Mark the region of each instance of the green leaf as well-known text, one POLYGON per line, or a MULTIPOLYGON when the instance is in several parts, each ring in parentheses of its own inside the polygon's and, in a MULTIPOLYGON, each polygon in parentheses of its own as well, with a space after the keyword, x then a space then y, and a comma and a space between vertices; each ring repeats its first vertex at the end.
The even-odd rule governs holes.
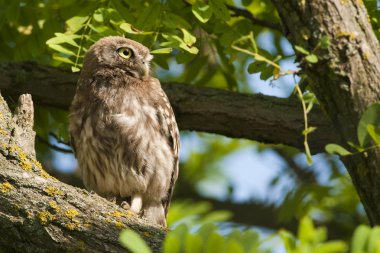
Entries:
POLYGON ((273 72, 274 68, 273 66, 269 66, 267 67, 261 72, 260 77, 261 80, 266 80, 273 76, 273 72))
POLYGON ((294 236, 290 233, 289 232, 284 230, 280 230, 279 234, 282 241, 286 250, 286 252, 291 252, 295 249, 296 245, 296 240, 294 236))
POLYGON ((373 124, 370 124, 367 126, 367 130, 369 134, 373 140, 376 144, 380 145, 380 127, 378 127, 376 128, 373 124))
POLYGON ((72 72, 75 72, 73 73, 78 72, 80 71, 80 68, 73 66, 71 68, 72 72))
POLYGON ((60 62, 69 63, 67 64, 73 65, 75 64, 74 61, 73 61, 66 57, 64 57, 57 53, 54 53, 52 57, 55 60, 60 62))
POLYGON ((267 64, 261 61, 256 61, 254 62, 253 62, 249 64, 247 69, 248 73, 252 74, 255 73, 261 72, 267 65, 267 64))
POLYGON ((205 23, 211 18, 212 14, 212 10, 210 6, 203 2, 201 2, 197 1, 193 6, 192 4, 192 12, 194 15, 200 22, 205 23))
POLYGON ((243 7, 244 6, 248 6, 254 1, 252 0, 242 0, 243 7))
POLYGON ((330 39, 330 37, 326 35, 324 36, 320 39, 320 44, 322 49, 326 49, 329 48, 330 44, 331 44, 330 39))
POLYGON ((151 249, 148 246, 145 241, 141 238, 139 234, 134 231, 130 229, 125 229, 120 233, 119 240, 123 247, 127 248, 129 250, 133 253, 152 253, 151 249))
POLYGON ((342 241, 330 241, 318 246, 314 249, 313 248, 313 253, 343 253, 347 251, 348 247, 346 243, 342 241))
POLYGON ((360 253, 365 252, 365 250, 369 235, 370 235, 371 229, 369 226, 365 225, 361 225, 356 228, 356 229, 353 236, 352 241, 351 249, 351 253, 360 253))
POLYGON ((223 252, 223 250, 225 247, 225 238, 219 234, 215 232, 211 234, 206 242, 205 248, 204 252, 207 253, 223 252))
POLYGON ((66 21, 67 30, 71 32, 71 33, 75 33, 82 28, 88 19, 90 17, 86 16, 74 16, 66 21))
POLYGON ((358 145, 353 143, 353 142, 348 141, 347 144, 352 147, 356 149, 358 152, 362 152, 365 151, 365 148, 362 147, 358 145))
POLYGON ((240 238, 240 242, 244 248, 245 250, 245 252, 254 252, 254 250, 253 250, 259 242, 259 237, 260 237, 258 232, 252 230, 248 230, 247 232, 246 230, 240 238))
POLYGON ((74 41, 82 36, 74 34, 72 34, 72 35, 60 33, 55 33, 55 36, 57 37, 54 37, 46 41, 47 46, 48 45, 55 44, 60 44, 67 43, 73 46, 78 47, 80 46, 74 41))
POLYGON ((313 132, 318 128, 316 127, 308 127, 308 128, 303 130, 302 134, 305 135, 309 134, 313 132))
POLYGON ((142 31, 132 26, 131 24, 127 23, 122 23, 120 26, 121 29, 126 32, 130 34, 147 35, 154 33, 152 32, 148 32, 142 31))
POLYGON ((228 211, 220 210, 218 211, 214 211, 209 214, 202 219, 202 222, 206 223, 207 222, 216 222, 225 221, 229 220, 232 216, 232 214, 228 211))
POLYGON ((214 13, 216 17, 224 21, 228 21, 230 19, 230 15, 228 10, 223 0, 210 0, 209 3, 213 13, 214 13))
POLYGON ((367 127, 370 123, 371 124, 376 128, 375 132, 380 132, 380 103, 375 103, 368 107, 364 113, 363 114, 359 122, 357 132, 359 144, 362 147, 368 146, 371 139, 371 136, 368 131, 367 127))
POLYGON ((202 250, 202 238, 197 234, 187 234, 185 242, 185 251, 183 252, 188 253, 201 252, 202 250))
POLYGON ((244 253, 244 249, 243 247, 238 241, 234 239, 229 239, 231 240, 228 240, 226 245, 225 250, 224 252, 229 253, 244 253))
POLYGON ((183 40, 187 46, 192 46, 196 41, 196 37, 191 34, 185 29, 181 28, 181 30, 184 36, 184 39, 183 40))
POLYGON ((298 230, 298 239, 299 239, 301 243, 308 243, 314 240, 315 230, 312 220, 308 217, 306 216, 301 219, 298 230))
POLYGON ((317 63, 318 61, 318 57, 314 54, 309 54, 311 55, 307 55, 305 58, 308 62, 313 63, 317 63))
POLYGON ((341 146, 337 144, 327 144, 325 148, 326 152, 330 154, 336 154, 341 156, 345 156, 353 154, 341 146))
POLYGON ((371 230, 368 240, 368 242, 367 251, 371 253, 379 252, 380 248, 380 227, 377 226, 377 227, 372 228, 372 232, 371 230))
POLYGON ((67 55, 76 56, 76 52, 73 51, 60 45, 54 44, 49 44, 48 46, 51 48, 56 51, 67 55))
POLYGON ((158 49, 153 50, 149 53, 154 54, 169 54, 174 50, 171 48, 160 48, 158 49))
POLYGON ((104 21, 104 19, 103 14, 101 9, 98 9, 98 11, 97 9, 93 15, 94 20, 100 23, 103 23, 104 21))
POLYGON ((295 45, 294 48, 299 52, 305 55, 309 55, 311 53, 309 51, 302 47, 297 45, 295 45))
POLYGON ((181 246, 180 244, 180 240, 174 235, 170 233, 165 237, 165 238, 163 246, 163 252, 166 253, 180 253, 181 246))

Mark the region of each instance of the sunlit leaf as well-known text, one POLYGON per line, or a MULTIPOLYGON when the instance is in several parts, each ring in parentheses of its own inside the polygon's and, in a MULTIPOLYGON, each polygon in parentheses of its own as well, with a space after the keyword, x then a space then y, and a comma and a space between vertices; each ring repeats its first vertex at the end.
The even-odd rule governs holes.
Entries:
POLYGON ((353 154, 341 146, 337 144, 327 144, 325 148, 326 152, 330 154, 336 154, 341 156, 345 156, 353 154))
POLYGON ((141 238, 139 234, 134 231, 130 229, 126 229, 121 232, 119 236, 119 240, 122 245, 133 253, 152 253, 151 249, 148 246, 145 241, 141 238))
POLYGON ((308 62, 313 63, 317 63, 318 61, 318 57, 314 54, 309 54, 311 55, 307 55, 305 58, 308 62))
POLYGON ((179 239, 174 235, 170 233, 165 237, 165 239, 163 245, 163 252, 166 253, 180 253, 180 250, 181 248, 179 239))
POLYGON ((60 45, 56 44, 49 44, 48 46, 58 52, 68 55, 74 56, 76 55, 76 51, 75 53, 74 51, 60 45))
POLYGON ((130 34, 131 34, 148 35, 154 33, 152 32, 148 32, 142 31, 132 26, 131 24, 127 23, 122 23, 120 26, 121 29, 126 32, 130 34))
POLYGON ((365 252, 366 244, 367 244, 369 235, 370 235, 371 229, 369 226, 365 225, 359 225, 361 226, 357 227, 355 231, 352 239, 351 252, 352 253, 360 253, 365 252))
POLYGON ((369 124, 375 126, 375 131, 376 133, 380 132, 380 103, 375 103, 368 107, 364 113, 363 114, 359 122, 357 130, 358 140, 361 147, 364 147, 368 145, 371 139, 371 135, 368 132, 368 128, 367 128, 369 124))
POLYGON ((311 53, 309 51, 302 47, 297 45, 295 45, 294 48, 299 52, 306 55, 308 55, 311 53))
POLYGON ((210 0, 209 3, 213 13, 214 13, 216 17, 224 21, 226 21, 230 19, 230 15, 228 10, 223 0, 210 0))
POLYGON ((375 143, 380 145, 380 126, 378 127, 373 126, 375 125, 369 124, 368 123, 367 130, 372 139, 375 143))
POLYGON ((85 24, 89 17, 87 16, 74 16, 66 21, 67 29, 68 30, 72 33, 75 33, 82 28, 85 24))
POLYGON ((210 19, 212 15, 212 11, 211 7, 207 4, 203 2, 199 1, 198 1, 193 5, 192 6, 192 12, 197 19, 203 23, 205 23, 210 19))

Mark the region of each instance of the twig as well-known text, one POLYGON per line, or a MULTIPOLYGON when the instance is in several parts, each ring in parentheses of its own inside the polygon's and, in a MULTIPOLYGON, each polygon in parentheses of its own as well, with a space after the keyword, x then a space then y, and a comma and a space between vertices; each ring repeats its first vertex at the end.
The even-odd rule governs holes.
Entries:
POLYGON ((52 145, 49 141, 38 135, 36 135, 36 137, 37 141, 38 141, 44 144, 50 148, 57 151, 64 153, 73 153, 73 151, 69 149, 62 148, 53 144, 52 145))
POLYGON ((252 24, 257 25, 258 25, 276 30, 280 32, 281 33, 283 33, 283 31, 282 27, 278 24, 256 18, 251 12, 245 9, 240 8, 230 5, 226 5, 226 7, 234 13, 232 16, 241 16, 251 20, 252 24))
POLYGON ((69 147, 71 147, 71 146, 70 142, 65 142, 60 138, 53 132, 49 132, 49 136, 50 136, 56 139, 56 140, 59 144, 63 144, 69 147))

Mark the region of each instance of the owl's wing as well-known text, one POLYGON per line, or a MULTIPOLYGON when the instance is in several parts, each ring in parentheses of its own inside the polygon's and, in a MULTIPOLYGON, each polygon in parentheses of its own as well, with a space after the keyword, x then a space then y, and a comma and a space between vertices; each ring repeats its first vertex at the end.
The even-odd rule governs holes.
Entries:
MULTIPOLYGON (((160 97, 159 101, 157 105, 157 117, 161 125, 161 132, 166 138, 170 147, 172 148, 174 160, 174 166, 172 172, 170 183, 168 190, 167 196, 162 202, 163 206, 165 210, 165 217, 166 217, 170 203, 173 192, 174 186, 178 176, 179 162, 179 132, 174 113, 170 104, 169 100, 164 92, 160 86, 160 97)), ((158 80, 154 78, 153 80, 156 84, 161 85, 158 80)))

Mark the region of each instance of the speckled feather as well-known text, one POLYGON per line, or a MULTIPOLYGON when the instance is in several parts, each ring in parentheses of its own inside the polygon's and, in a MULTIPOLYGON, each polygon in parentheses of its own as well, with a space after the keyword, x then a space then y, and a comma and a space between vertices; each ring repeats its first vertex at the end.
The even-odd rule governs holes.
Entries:
POLYGON ((85 186, 103 196, 109 198, 115 197, 134 200, 141 197, 142 203, 140 213, 155 224, 166 225, 166 217, 172 193, 178 174, 179 132, 171 106, 158 80, 152 77, 149 68, 149 62, 152 58, 147 48, 137 42, 120 37, 107 37, 100 40, 91 47, 85 57, 84 64, 70 111, 70 124, 69 129, 72 143, 79 165, 85 186), (130 48, 133 53, 131 57, 126 59, 118 54, 118 48, 130 48))

